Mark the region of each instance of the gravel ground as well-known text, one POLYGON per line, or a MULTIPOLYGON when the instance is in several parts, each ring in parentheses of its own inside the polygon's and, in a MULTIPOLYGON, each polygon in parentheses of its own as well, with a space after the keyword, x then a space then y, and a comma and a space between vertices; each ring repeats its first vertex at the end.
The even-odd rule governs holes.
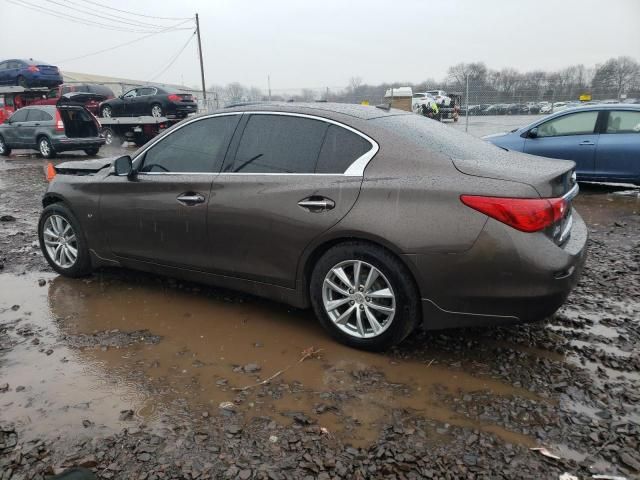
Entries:
POLYGON ((88 309, 95 292, 143 288, 189 296, 191 304, 202 299, 269 315, 273 305, 252 298, 170 280, 123 272, 105 272, 58 294, 58 307, 51 302, 58 282, 39 253, 35 231, 44 185, 42 161, 36 157, 17 157, 0 161, 0 264, 3 292, 0 296, 0 479, 40 479, 71 466, 88 467, 101 478, 163 479, 251 478, 288 479, 380 478, 399 479, 517 478, 558 479, 564 472, 583 480, 601 474, 640 479, 640 203, 637 190, 585 186, 576 204, 590 226, 589 256, 582 279, 564 307, 546 322, 505 328, 419 333, 385 355, 366 356, 333 347, 316 327, 308 327, 308 344, 322 347, 290 352, 290 359, 301 359, 299 370, 284 373, 261 385, 272 374, 266 355, 271 343, 252 340, 254 356, 241 363, 225 363, 213 374, 191 375, 188 388, 172 383, 182 370, 209 372, 215 358, 190 352, 192 346, 162 354, 175 334, 163 324, 137 325, 134 320, 106 322, 91 330, 81 328, 88 315, 124 315, 129 307, 110 297, 92 314, 88 309), (117 420, 101 416, 96 403, 86 403, 81 426, 47 427, 56 418, 46 390, 26 401, 18 395, 38 391, 37 370, 55 361, 61 372, 88 357, 100 359, 109 379, 124 385, 162 407, 151 417, 116 400, 117 420), (194 393, 215 390, 231 401, 212 405, 194 393), (30 286, 32 298, 7 293, 22 281, 30 286), (372 420, 353 412, 352 406, 381 414, 372 420), (272 410, 255 415, 250 408, 259 403, 272 404, 272 410), (32 412, 31 422, 7 414, 16 411, 32 412), (62 299, 71 302, 64 316, 58 313, 62 299), (37 304, 37 295, 49 296, 49 304, 37 304), (546 447, 555 459, 531 447, 546 447), (358 432, 368 428, 371 434, 357 439, 358 432), (20 351, 34 360, 20 362, 20 351), (340 358, 354 359, 347 367, 340 358), (243 390, 234 387, 244 384, 253 386, 243 390), (72 297, 77 288, 81 301, 72 297))

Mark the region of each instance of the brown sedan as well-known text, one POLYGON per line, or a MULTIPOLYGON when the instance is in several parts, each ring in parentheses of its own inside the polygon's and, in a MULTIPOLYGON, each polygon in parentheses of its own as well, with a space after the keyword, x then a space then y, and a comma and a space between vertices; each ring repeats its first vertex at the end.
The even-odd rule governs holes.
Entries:
POLYGON ((42 250, 53 269, 66 276, 82 276, 105 264, 145 270, 248 292, 303 308, 312 306, 320 322, 336 339, 359 348, 380 349, 400 342, 421 322, 427 329, 511 323, 541 319, 558 309, 575 284, 584 261, 587 232, 581 217, 570 207, 577 190, 573 162, 540 158, 506 151, 419 116, 400 111, 361 106, 322 104, 259 104, 223 110, 184 120, 128 157, 62 163, 56 167, 57 174, 44 197, 39 233, 42 250))

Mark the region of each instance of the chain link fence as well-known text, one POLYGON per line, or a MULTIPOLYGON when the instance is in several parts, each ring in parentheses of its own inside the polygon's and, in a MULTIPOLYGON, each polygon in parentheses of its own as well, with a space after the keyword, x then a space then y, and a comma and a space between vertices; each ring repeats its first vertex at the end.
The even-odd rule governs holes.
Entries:
MULTIPOLYGON (((600 103, 640 103, 640 87, 622 94, 611 88, 599 90, 577 85, 555 86, 542 85, 530 87, 504 85, 500 90, 484 83, 471 81, 467 82, 405 85, 399 83, 374 86, 355 84, 345 87, 328 87, 289 89, 262 89, 255 87, 245 87, 238 83, 230 84, 225 87, 211 87, 204 98, 202 90, 171 86, 193 95, 198 104, 199 112, 212 111, 232 104, 267 101, 292 102, 333 102, 372 105, 390 104, 449 123, 474 135, 483 135, 517 127, 532 122, 536 118, 576 106, 600 103), (426 109, 420 107, 427 98, 438 104, 438 113, 434 115, 426 109), (408 89, 410 101, 399 102, 408 89)), ((68 84, 84 84, 89 83, 107 86, 118 96, 133 88, 144 86, 146 83, 69 81, 68 84)))

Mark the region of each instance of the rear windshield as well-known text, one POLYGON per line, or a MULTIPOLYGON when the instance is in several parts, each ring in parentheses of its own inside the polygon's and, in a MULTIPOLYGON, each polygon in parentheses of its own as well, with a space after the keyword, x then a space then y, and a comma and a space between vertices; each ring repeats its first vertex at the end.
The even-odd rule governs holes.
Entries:
POLYGON ((406 142, 424 146, 455 159, 474 159, 480 156, 494 156, 503 150, 489 143, 441 123, 422 116, 413 114, 414 115, 401 115, 382 117, 372 120, 377 125, 383 125, 402 138, 406 142))
POLYGON ((113 92, 109 87, 101 85, 87 85, 88 89, 87 91, 89 92, 108 97, 112 97, 114 96, 113 92))

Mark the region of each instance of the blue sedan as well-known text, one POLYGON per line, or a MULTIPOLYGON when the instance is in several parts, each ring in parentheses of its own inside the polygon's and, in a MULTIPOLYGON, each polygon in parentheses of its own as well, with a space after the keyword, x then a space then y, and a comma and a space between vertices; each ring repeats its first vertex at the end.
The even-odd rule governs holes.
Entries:
POLYGON ((63 83, 63 79, 62 75, 57 67, 40 61, 15 59, 11 59, 0 62, 0 85, 13 85, 25 87, 55 87, 63 83))
POLYGON ((498 146, 507 149, 547 157, 572 160, 576 162, 576 172, 579 181, 594 181, 632 183, 640 186, 640 105, 607 104, 572 108, 550 115, 527 126, 502 134, 491 135, 483 138, 498 146))

